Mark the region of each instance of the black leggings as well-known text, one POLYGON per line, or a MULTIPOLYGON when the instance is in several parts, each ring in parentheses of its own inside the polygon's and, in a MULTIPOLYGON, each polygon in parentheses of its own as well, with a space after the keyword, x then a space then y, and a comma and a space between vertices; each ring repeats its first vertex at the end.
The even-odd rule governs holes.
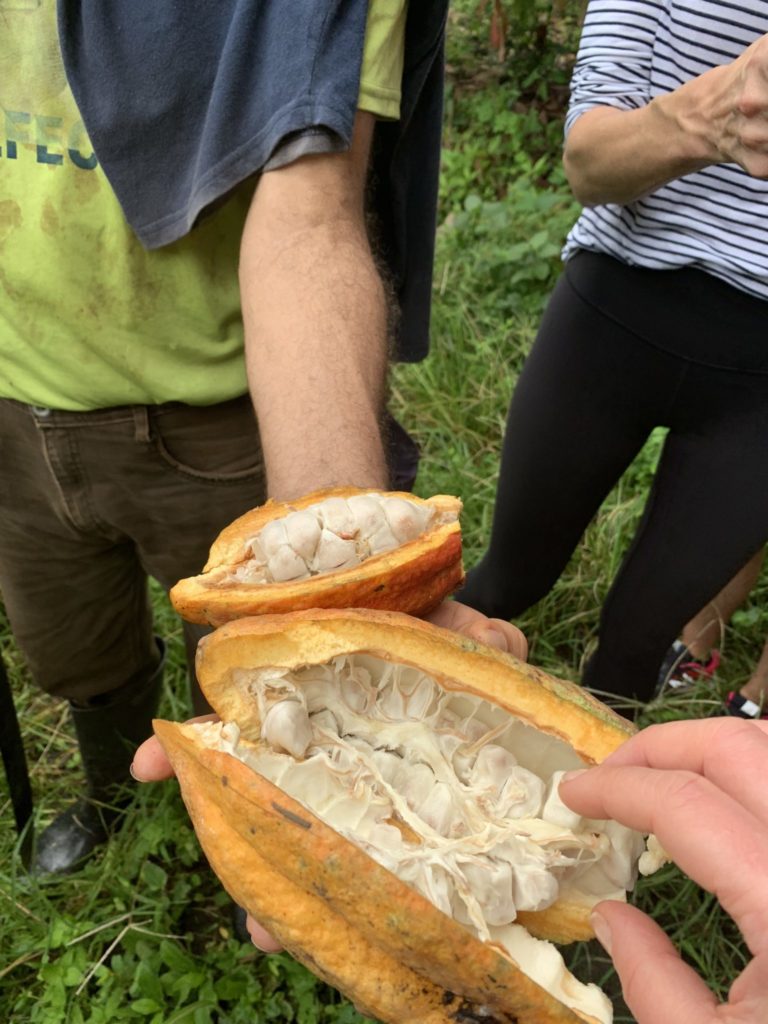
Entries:
POLYGON ((519 615, 551 590, 599 506, 657 425, 670 428, 643 517, 601 611, 599 648, 587 666, 583 682, 590 687, 646 701, 652 696, 662 658, 688 619, 698 612, 768 539, 768 306, 698 271, 636 271, 599 255, 581 254, 558 283, 513 396, 507 424, 490 547, 479 565, 470 574, 460 599, 490 615, 507 618, 519 615), (723 368, 724 359, 738 367, 723 368))

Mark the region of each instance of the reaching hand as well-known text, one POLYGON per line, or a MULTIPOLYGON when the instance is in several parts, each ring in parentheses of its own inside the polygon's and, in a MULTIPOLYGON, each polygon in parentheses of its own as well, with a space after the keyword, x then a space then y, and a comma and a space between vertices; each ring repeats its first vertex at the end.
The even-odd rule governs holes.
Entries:
POLYGON ((768 791, 763 783, 768 774, 768 724, 721 719, 677 722, 649 727, 635 736, 598 767, 574 775, 560 786, 561 797, 574 811, 591 818, 616 820, 642 832, 653 832, 675 863, 704 888, 713 893, 741 930, 753 959, 732 985, 728 1003, 722 1006, 693 969, 684 964, 670 941, 653 921, 634 907, 611 901, 600 902, 592 916, 596 934, 612 957, 623 984, 625 1000, 640 1024, 689 1024, 755 1024, 768 1020, 768 791))

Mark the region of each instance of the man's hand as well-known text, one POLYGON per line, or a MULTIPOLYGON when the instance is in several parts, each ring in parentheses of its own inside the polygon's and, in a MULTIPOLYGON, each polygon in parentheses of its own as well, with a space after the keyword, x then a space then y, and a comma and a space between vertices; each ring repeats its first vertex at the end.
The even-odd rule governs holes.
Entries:
POLYGON ((594 931, 613 958, 623 984, 624 997, 639 1024, 669 1024, 674 1021, 702 1024, 744 1024, 768 1020, 768 792, 762 783, 768 774, 768 724, 721 719, 670 723, 650 727, 635 736, 599 766, 562 781, 559 793, 568 806, 584 817, 615 820, 639 831, 654 833, 667 853, 687 874, 716 897, 738 925, 754 958, 732 985, 728 1003, 721 1006, 692 968, 684 964, 670 941, 652 920, 632 906, 608 900, 598 904, 593 915, 594 931))
POLYGON ((436 625, 464 635, 474 640, 513 655, 522 660, 526 660, 528 648, 526 638, 518 628, 501 619, 487 617, 480 612, 456 601, 444 601, 437 609, 425 618, 436 625))
MULTIPOLYGON (((523 634, 515 627, 499 619, 489 619, 481 613, 457 602, 445 601, 427 618, 435 624, 450 629, 524 659, 527 653, 527 643, 523 634)), ((166 780, 173 777, 174 772, 157 738, 153 735, 136 750, 130 774, 139 782, 153 782, 166 780)), ((283 948, 248 914, 247 927, 255 946, 265 952, 276 952, 283 948)), ((216 714, 192 718, 189 722, 217 721, 216 714)))

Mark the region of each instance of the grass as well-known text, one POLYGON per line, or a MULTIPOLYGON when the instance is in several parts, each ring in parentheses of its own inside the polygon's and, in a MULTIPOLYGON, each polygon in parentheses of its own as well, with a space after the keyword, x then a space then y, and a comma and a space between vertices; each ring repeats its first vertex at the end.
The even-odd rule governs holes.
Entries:
MULTIPOLYGON (((151 1024, 200 1024, 277 1021, 305 1024, 363 1024, 356 1010, 286 956, 262 957, 229 936, 227 901, 202 858, 173 783, 141 788, 120 835, 78 874, 66 879, 33 880, 19 867, 7 790, 0 788, 0 1019, 17 1024, 94 1024, 144 1020, 151 1024)), ((512 53, 499 65, 468 18, 476 0, 458 3, 452 21, 448 141, 435 289, 432 356, 421 365, 398 368, 392 377, 393 408, 422 445, 424 456, 417 490, 461 494, 466 505, 463 520, 467 565, 478 559, 488 534, 506 406, 558 267, 557 250, 575 211, 558 175, 552 115, 548 106, 543 134, 520 106, 522 96, 546 106, 551 96, 536 96, 512 69, 527 66, 512 53), (487 150, 494 159, 477 160, 487 150)), ((575 679, 594 641, 600 604, 640 513, 663 435, 655 433, 604 505, 555 589, 519 622, 531 641, 531 660, 554 674, 575 679)), ((739 934, 714 901, 671 866, 638 887, 636 902, 655 916, 712 987, 722 994, 746 960, 739 934)), ((11 673, 32 772, 38 829, 71 799, 79 758, 62 707, 39 694, 30 682, 0 612, 0 645, 11 673)), ((768 632, 768 583, 765 576, 725 637, 721 690, 736 687, 746 680, 768 632)), ((154 589, 157 625, 169 644, 167 683, 161 714, 173 718, 187 717, 186 688, 180 630, 164 596, 154 589)), ((608 959, 593 943, 568 952, 575 971, 604 985, 617 1000, 617 1024, 630 1022, 608 959)), ((643 721, 707 714, 717 697, 704 687, 690 697, 671 699, 644 714, 643 721)))

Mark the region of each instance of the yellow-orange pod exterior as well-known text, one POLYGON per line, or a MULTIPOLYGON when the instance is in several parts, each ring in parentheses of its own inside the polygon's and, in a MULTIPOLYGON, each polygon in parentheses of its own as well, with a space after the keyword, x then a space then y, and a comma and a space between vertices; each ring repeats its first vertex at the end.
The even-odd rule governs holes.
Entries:
MULTIPOLYGON (((533 981, 498 947, 480 940, 262 776, 229 754, 205 748, 189 726, 156 721, 155 730, 177 774, 185 801, 207 857, 229 893, 316 974, 343 992, 367 1015, 394 1024, 583 1024, 596 1019, 573 1011, 533 981)), ((566 740, 585 763, 599 763, 631 735, 635 728, 575 685, 554 679, 506 654, 402 614, 362 610, 319 610, 233 621, 200 642, 197 673, 208 700, 223 720, 239 722, 244 736, 258 742, 260 726, 253 704, 231 681, 232 669, 291 668, 323 663, 341 655, 362 651, 419 667, 446 688, 479 695, 539 729, 566 740)), ((588 905, 560 901, 544 912, 520 914, 517 921, 538 937, 564 942, 592 937, 588 905)))
POLYGON ((244 514, 224 529, 213 543, 208 560, 200 575, 180 580, 170 591, 171 602, 178 613, 189 622, 218 626, 240 617, 288 612, 311 608, 338 608, 357 607, 400 611, 415 615, 427 614, 462 584, 464 577, 460 526, 458 521, 461 505, 460 499, 443 494, 423 500, 410 493, 351 488, 335 488, 314 492, 292 502, 271 501, 244 514), (258 584, 221 582, 222 570, 235 567, 248 557, 246 543, 270 522, 330 498, 344 498, 370 494, 403 499, 420 506, 434 509, 438 516, 452 516, 452 521, 430 527, 423 535, 393 550, 375 555, 352 567, 323 573, 304 580, 258 584))

